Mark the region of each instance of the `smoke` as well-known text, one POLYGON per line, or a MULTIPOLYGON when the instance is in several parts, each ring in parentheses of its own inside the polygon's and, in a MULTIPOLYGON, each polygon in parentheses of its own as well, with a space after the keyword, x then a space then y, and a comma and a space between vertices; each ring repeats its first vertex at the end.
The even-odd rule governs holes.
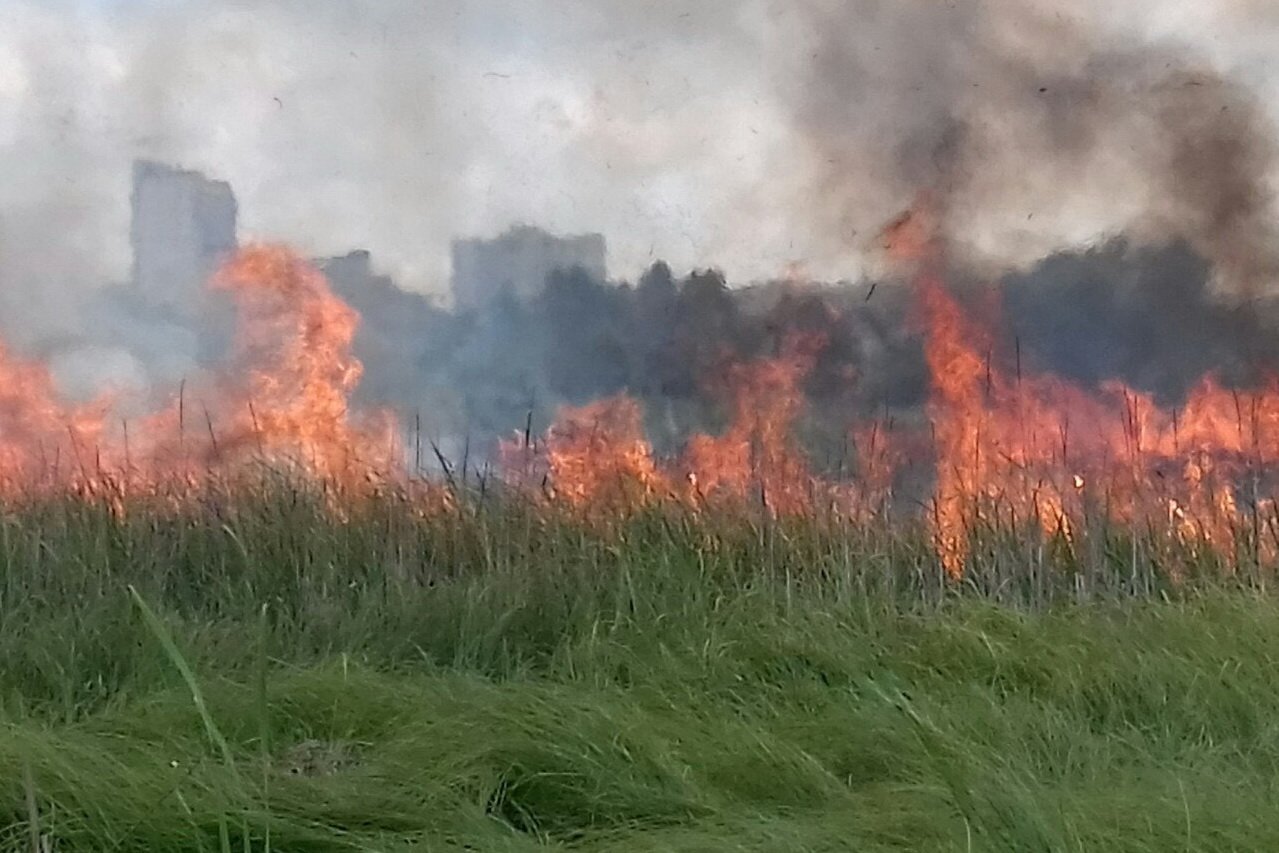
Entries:
MULTIPOLYGON (((609 235, 615 269, 632 278, 659 256, 682 268, 719 265, 735 280, 768 277, 793 259, 830 278, 857 273, 870 222, 941 167, 952 189, 957 231, 992 253, 1034 257, 1113 227, 1152 207, 1142 197, 1175 190, 1201 152, 1145 144, 1183 121, 1205 124, 1226 104, 1231 109, 1220 139, 1246 140, 1257 118, 1216 69, 1228 58, 1246 59, 1256 33, 1275 23, 1271 3, 1143 3, 1141 20, 1176 20, 1193 45, 1146 47, 1147 33, 1104 27, 1132 10, 1087 13, 1085 4, 1051 9, 1032 0, 834 2, 550 0, 527 3, 395 0, 372 5, 329 2, 9 2, 0 8, 0 214, 7 279, 75 289, 126 276, 128 168, 135 155, 175 162, 228 180, 237 188, 249 233, 292 241, 313 255, 367 247, 408 289, 444 292, 447 282, 447 243, 458 234, 495 233, 517 219, 565 232, 599 231, 609 235), (1204 84, 1190 92, 1171 81, 1187 68, 1204 84)), ((1241 166, 1269 156, 1248 143, 1241 166)))
POLYGON ((760 145, 773 128, 765 72, 754 64, 731 5, 661 2, 640 12, 631 3, 548 0, 516 8, 496 0, 398 0, 374 5, 320 2, 50 4, 15 0, 0 7, 0 204, 5 253, 25 282, 82 288, 128 275, 127 208, 130 161, 139 156, 183 165, 232 182, 240 199, 246 233, 290 241, 312 255, 336 255, 356 247, 369 249, 405 288, 442 293, 447 290, 449 240, 460 235, 494 233, 518 219, 563 232, 608 232, 617 268, 636 274, 659 254, 681 263, 740 263, 766 268, 776 263, 738 239, 729 214, 744 189, 765 181, 760 145))
MULTIPOLYGON (((1178 330, 1210 303, 1199 286, 1175 284, 1216 278, 1217 290, 1244 296, 1270 293, 1278 268, 1272 116, 1264 108, 1279 82, 1265 61, 1278 25, 1274 4, 1258 0, 1068 4, 1036 0, 390 0, 379 4, 253 0, 236 4, 12 0, 0 6, 0 331, 21 349, 52 357, 63 387, 81 396, 102 385, 170 385, 198 370, 201 332, 148 314, 147 306, 126 306, 99 293, 128 276, 129 166, 136 156, 179 164, 230 182, 240 202, 243 236, 288 240, 312 257, 366 248, 389 280, 357 272, 337 289, 364 315, 355 353, 367 363, 360 395, 439 417, 441 431, 493 435, 561 403, 627 388, 657 402, 654 429, 672 435, 705 418, 704 379, 727 358, 760 356, 791 325, 819 330, 829 340, 809 394, 841 418, 857 407, 910 404, 922 390, 922 367, 899 327, 901 296, 887 286, 862 306, 870 286, 784 300, 770 289, 733 294, 733 287, 773 277, 792 260, 813 277, 845 281, 884 273, 873 265, 874 239, 884 222, 928 192, 941 212, 952 264, 965 275, 995 279, 1020 269, 1009 314, 1020 333, 1045 335, 1041 356, 1048 368, 1098 380, 1172 347, 1097 356, 1118 330, 1087 337, 1085 319, 1053 312, 1080 293, 1061 277, 1143 294, 1133 302, 1178 330), (604 232, 615 276, 638 282, 629 292, 566 278, 534 305, 503 305, 475 318, 454 317, 399 292, 446 293, 449 241, 458 235, 496 234, 514 220, 560 232, 604 232), (1091 248, 1121 234, 1150 252, 1091 248), (1098 344, 1090 360, 1065 353, 1071 340, 1098 344), (1047 320, 1076 319, 1069 335, 1047 320)), ((1215 314, 1212 356, 1134 380, 1173 395, 1204 363, 1243 358, 1216 343, 1241 328, 1237 313, 1215 314)), ((1090 289, 1084 305, 1114 309, 1090 289)))
POLYGON ((1231 387, 1255 385, 1265 372, 1279 369, 1279 342, 1273 333, 1274 301, 1259 312, 1257 304, 1238 304, 1218 298, 1211 290, 1211 267, 1184 243, 1144 248, 1119 239, 1085 251, 1056 253, 1025 272, 1009 276, 1003 283, 1005 333, 1008 339, 1019 341, 1026 370, 1047 370, 1093 388, 1113 379, 1154 395, 1163 403, 1178 404, 1210 373, 1231 387))
POLYGON ((1182 45, 1135 42, 1131 32, 1116 32, 1027 0, 1002 0, 942 5, 922 0, 860 1, 811 5, 803 24, 815 49, 796 73, 795 117, 818 166, 805 191, 815 199, 815 213, 835 243, 873 232, 889 211, 909 206, 921 191, 941 210, 945 235, 966 260, 994 267, 1027 263, 1054 249, 1122 231, 1144 240, 1184 239, 1214 264, 1224 289, 1242 295, 1273 289, 1279 269, 1279 245, 1274 225, 1275 129, 1253 92, 1182 45))

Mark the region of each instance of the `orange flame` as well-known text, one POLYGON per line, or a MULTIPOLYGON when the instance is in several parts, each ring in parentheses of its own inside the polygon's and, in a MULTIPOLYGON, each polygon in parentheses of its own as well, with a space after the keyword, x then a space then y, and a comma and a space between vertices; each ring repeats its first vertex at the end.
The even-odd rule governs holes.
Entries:
MULTIPOLYGON (((1208 376, 1178 412, 1160 410, 1149 396, 1114 382, 1094 394, 1047 375, 1013 375, 1001 368, 992 333, 962 309, 934 269, 940 266, 940 242, 908 228, 909 239, 897 240, 903 259, 921 262, 923 270, 916 279, 917 302, 925 333, 925 354, 932 381, 929 405, 935 448, 936 478, 932 519, 939 559, 952 578, 963 574, 971 534, 1000 510, 1014 519, 1034 519, 1046 534, 1072 540, 1089 492, 1102 496, 1106 518, 1121 525, 1154 528, 1162 517, 1166 531, 1179 541, 1204 543, 1233 559, 1241 514, 1234 488, 1246 468, 1259 471, 1279 447, 1279 383, 1273 378, 1251 396, 1224 389, 1208 376)), ((927 217, 905 217, 901 222, 916 223, 927 217)))
POLYGON ((322 274, 283 246, 254 246, 241 251, 215 278, 214 284, 231 292, 241 319, 234 362, 238 368, 235 380, 223 379, 226 408, 240 413, 225 436, 219 453, 254 445, 266 451, 291 456, 322 477, 347 478, 388 467, 395 447, 389 418, 380 412, 356 421, 350 416, 349 399, 362 373, 362 364, 350 353, 359 315, 332 293, 322 274))
POLYGON ((637 401, 624 395, 618 395, 579 408, 563 407, 544 440, 544 466, 539 466, 537 448, 526 446, 524 437, 503 443, 500 452, 506 472, 519 472, 518 480, 527 485, 530 479, 544 478, 552 495, 576 510, 609 513, 623 512, 643 505, 655 497, 670 493, 665 478, 659 471, 648 443, 644 440, 641 409, 637 401))
POLYGON ((756 500, 774 514, 793 515, 811 511, 813 498, 813 476, 794 435, 794 424, 804 405, 800 382, 810 373, 823 341, 796 336, 786 341, 779 357, 730 366, 726 383, 733 414, 731 424, 721 436, 696 435, 689 441, 683 458, 692 498, 698 502, 722 498, 740 502, 756 500))
POLYGON ((0 346, 0 479, 6 497, 42 484, 110 498, 121 512, 125 495, 139 496, 178 484, 194 489, 197 471, 230 470, 253 458, 292 465, 323 480, 354 487, 391 468, 394 450, 390 418, 378 411, 354 418, 348 400, 362 369, 350 351, 358 316, 333 294, 322 274, 284 247, 255 245, 239 252, 214 278, 213 286, 226 289, 235 301, 239 323, 235 355, 229 367, 214 377, 208 411, 230 416, 227 422, 185 435, 181 400, 116 431, 105 427, 114 401, 108 397, 80 407, 61 403, 45 365, 17 359, 0 346))
POLYGON ((0 344, 0 485, 7 494, 44 481, 69 480, 84 483, 101 466, 97 451, 101 441, 108 401, 104 399, 90 405, 78 407, 64 405, 58 399, 51 374, 43 363, 19 360, 0 344))

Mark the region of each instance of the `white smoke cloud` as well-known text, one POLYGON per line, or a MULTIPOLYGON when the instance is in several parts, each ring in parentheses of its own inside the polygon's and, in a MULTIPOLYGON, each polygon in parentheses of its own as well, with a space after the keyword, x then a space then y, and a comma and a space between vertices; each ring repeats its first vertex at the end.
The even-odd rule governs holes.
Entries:
MULTIPOLYGON (((822 275, 857 274, 860 244, 834 245, 808 210, 814 154, 793 117, 794 82, 815 48, 804 3, 698 0, 634 3, 627 0, 388 0, 384 2, 62 2, 7 0, 0 10, 0 326, 21 338, 74 324, 77 292, 128 275, 129 162, 137 155, 170 161, 231 181, 240 200, 243 231, 286 240, 319 255, 364 246, 408 288, 443 293, 447 288, 449 239, 459 235, 496 232, 517 219, 564 231, 599 230, 607 235, 614 272, 631 277, 658 256, 681 268, 714 263, 735 280, 770 275, 797 258, 822 275)), ((1104 4, 1091 0, 1062 12, 1142 38, 1173 38, 1260 86, 1277 86, 1263 47, 1279 28, 1273 4, 1259 0, 1166 0, 1104 4)), ((1024 236, 1033 249, 1094 234, 1093 220, 1116 216, 1116 205, 1097 198, 1043 214, 1024 236)), ((909 31, 903 31, 882 50, 909 50, 909 31)), ((876 176, 848 173, 850 185, 876 176)))

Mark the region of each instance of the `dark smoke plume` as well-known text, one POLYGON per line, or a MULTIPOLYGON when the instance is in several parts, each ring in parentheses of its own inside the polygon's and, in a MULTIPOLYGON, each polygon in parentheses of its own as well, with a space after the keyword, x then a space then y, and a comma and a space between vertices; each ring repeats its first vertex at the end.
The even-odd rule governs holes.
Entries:
POLYGON ((1071 17, 1065 10, 1020 0, 940 4, 926 0, 855 0, 812 4, 806 21, 814 49, 794 89, 795 118, 813 152, 817 171, 810 189, 829 233, 838 240, 874 232, 876 224, 926 190, 939 209, 946 238, 970 261, 996 267, 1029 260, 1046 249, 1034 237, 1045 221, 1066 232, 1091 219, 1108 222, 1141 242, 1185 241, 1213 264, 1222 290, 1247 297, 1275 288, 1279 264, 1271 180, 1276 162, 1275 132, 1252 92, 1178 46, 1136 43, 1071 17))

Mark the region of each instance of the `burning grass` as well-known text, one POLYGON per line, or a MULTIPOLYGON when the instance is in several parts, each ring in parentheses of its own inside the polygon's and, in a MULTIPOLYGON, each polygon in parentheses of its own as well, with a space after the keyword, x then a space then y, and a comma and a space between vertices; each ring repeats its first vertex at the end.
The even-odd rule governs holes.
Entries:
POLYGON ((851 477, 829 477, 815 472, 796 437, 805 406, 803 384, 824 342, 791 334, 773 357, 732 364, 717 383, 730 423, 720 434, 693 434, 675 459, 655 459, 643 437, 637 402, 624 395, 563 411, 539 446, 525 438, 504 448, 520 465, 506 467, 507 479, 534 499, 568 505, 585 518, 641 511, 656 501, 680 504, 696 514, 736 509, 776 518, 837 516, 856 524, 893 517, 927 524, 938 564, 954 582, 978 570, 983 542, 1012 531, 1063 565, 1091 570, 1114 529, 1143 544, 1175 582, 1184 574, 1185 554, 1225 572, 1268 573, 1279 565, 1274 475, 1279 457, 1279 376, 1270 374, 1253 388, 1228 388, 1206 375, 1180 407, 1162 407, 1150 396, 1114 380, 1094 390, 1022 368, 1019 344, 1001 341, 994 330, 1000 307, 991 299, 981 312, 965 306, 945 281, 945 250, 923 203, 885 230, 885 249, 914 278, 915 315, 931 380, 924 418, 912 427, 894 429, 891 416, 848 424, 855 469, 851 477))
MULTIPOLYGON (((964 307, 944 282, 944 252, 923 204, 886 231, 885 249, 914 274, 915 312, 932 384, 924 416, 908 429, 885 417, 850 423, 851 477, 816 471, 798 435, 806 407, 804 385, 826 343, 818 334, 787 333, 772 356, 728 364, 704 381, 727 417, 722 431, 689 435, 674 458, 658 458, 643 431, 643 405, 624 393, 564 411, 541 437, 527 431, 496 449, 497 468, 480 485, 515 492, 545 513, 570 515, 584 525, 614 526, 637 514, 677 514, 699 520, 726 514, 840 528, 893 523, 928 528, 936 563, 955 582, 983 574, 983 542, 1010 534, 1072 572, 1099 572, 1115 530, 1143 544, 1129 561, 1161 564, 1173 583, 1185 574, 1186 553, 1224 573, 1262 575, 1279 565, 1279 535, 1271 480, 1279 453, 1279 377, 1252 389, 1226 389, 1211 376, 1177 409, 1162 409, 1148 396, 1116 383, 1096 391, 1023 370, 1018 353, 1011 368, 991 323, 996 305, 980 315, 964 307)), ((457 496, 475 485, 442 458, 443 481, 429 483, 406 465, 404 443, 389 413, 354 409, 350 401, 363 367, 350 351, 359 315, 333 294, 323 275, 283 246, 253 246, 239 252, 215 277, 211 285, 230 294, 237 312, 237 335, 226 363, 133 420, 114 421, 121 408, 151 402, 107 397, 81 406, 60 401, 45 365, 0 352, 0 498, 11 504, 69 495, 109 504, 118 515, 150 502, 199 506, 265 467, 313 484, 331 497, 330 510, 341 517, 366 493, 412 494, 422 513, 455 513, 457 496)))

